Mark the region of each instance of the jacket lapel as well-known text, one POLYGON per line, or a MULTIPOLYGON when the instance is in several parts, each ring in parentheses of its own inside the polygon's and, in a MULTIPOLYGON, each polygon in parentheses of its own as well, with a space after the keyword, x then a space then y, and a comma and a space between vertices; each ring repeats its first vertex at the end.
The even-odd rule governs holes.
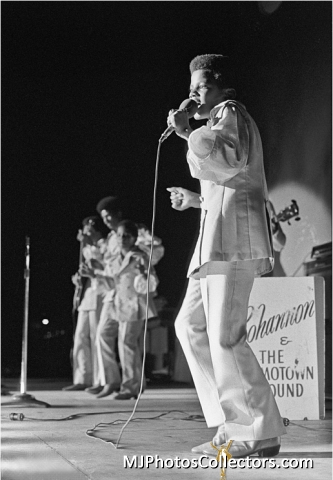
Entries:
POLYGON ((136 250, 130 250, 125 256, 121 262, 121 258, 120 254, 119 256, 119 260, 120 258, 121 263, 120 268, 118 273, 122 273, 129 267, 132 262, 133 258, 133 254, 136 253, 136 250))

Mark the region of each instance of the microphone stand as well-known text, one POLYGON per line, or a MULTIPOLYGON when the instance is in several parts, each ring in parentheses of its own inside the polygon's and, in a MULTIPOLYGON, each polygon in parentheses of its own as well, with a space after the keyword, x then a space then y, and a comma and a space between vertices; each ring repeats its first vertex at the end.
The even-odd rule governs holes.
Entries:
POLYGON ((29 237, 26 237, 26 250, 25 254, 26 258, 26 267, 24 272, 25 284, 24 313, 22 348, 21 370, 20 389, 20 393, 13 395, 12 400, 5 403, 1 403, 1 406, 35 407, 51 407, 48 403, 35 399, 32 395, 26 393, 27 377, 27 362, 28 340, 28 321, 29 299, 30 264, 30 241, 29 237))

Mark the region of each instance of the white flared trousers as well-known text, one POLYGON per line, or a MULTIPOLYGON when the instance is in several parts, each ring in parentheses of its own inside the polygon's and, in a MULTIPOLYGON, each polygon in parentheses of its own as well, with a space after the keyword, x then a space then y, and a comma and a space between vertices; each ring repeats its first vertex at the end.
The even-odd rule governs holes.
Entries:
MULTIPOLYGON (((102 385, 110 384, 116 387, 120 386, 120 393, 130 393, 134 395, 138 394, 140 389, 142 372, 142 365, 141 352, 139 343, 144 324, 142 320, 126 322, 118 322, 112 318, 112 311, 110 303, 106 302, 103 306, 96 336, 96 341, 99 375, 99 384, 102 385), (121 373, 120 371, 116 356, 116 343, 118 340, 118 350, 121 367, 121 373)), ((145 378, 143 384, 145 387, 145 378)))
POLYGON ((91 310, 87 311, 79 311, 78 316, 74 339, 73 356, 73 384, 84 384, 89 386, 97 383, 98 371, 97 352, 95 342, 98 322, 100 310, 91 310))
POLYGON ((239 262, 213 262, 219 267, 212 269, 206 268, 206 273, 198 280, 190 278, 186 294, 175 324, 176 332, 188 362, 208 427, 224 425, 227 439, 245 441, 266 439, 282 435, 286 432, 271 389, 257 360, 246 340, 246 327, 249 296, 253 285, 255 267, 252 261, 241 261, 239 262))

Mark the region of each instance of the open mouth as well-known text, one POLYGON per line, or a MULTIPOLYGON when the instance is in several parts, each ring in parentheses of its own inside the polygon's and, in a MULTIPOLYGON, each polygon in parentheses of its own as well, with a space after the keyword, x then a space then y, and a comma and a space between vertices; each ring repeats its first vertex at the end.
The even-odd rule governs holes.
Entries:
POLYGON ((201 103, 200 99, 194 96, 189 96, 189 98, 197 103, 199 107, 201 104, 201 103))

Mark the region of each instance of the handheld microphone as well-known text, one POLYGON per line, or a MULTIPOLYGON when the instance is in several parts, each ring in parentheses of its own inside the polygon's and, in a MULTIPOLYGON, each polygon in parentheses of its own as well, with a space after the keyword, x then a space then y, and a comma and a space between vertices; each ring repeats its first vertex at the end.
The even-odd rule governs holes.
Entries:
MULTIPOLYGON (((193 99, 189 98, 187 98, 180 104, 179 109, 180 110, 186 110, 188 114, 189 118, 191 118, 194 116, 198 109, 198 105, 193 99)), ((173 131, 174 131, 174 127, 173 126, 169 126, 163 133, 161 137, 162 142, 163 141, 170 136, 173 131)))

